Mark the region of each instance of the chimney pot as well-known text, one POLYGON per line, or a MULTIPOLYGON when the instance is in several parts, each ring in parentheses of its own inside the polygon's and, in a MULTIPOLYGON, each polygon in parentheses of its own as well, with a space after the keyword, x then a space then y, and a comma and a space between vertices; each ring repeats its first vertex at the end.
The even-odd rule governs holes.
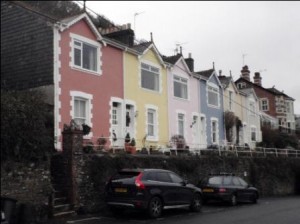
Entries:
POLYGON ((250 81, 250 72, 247 65, 246 65, 242 68, 241 73, 241 77, 249 81, 250 81))
POLYGON ((253 79, 255 84, 259 85, 260 87, 262 85, 261 80, 262 79, 259 72, 255 72, 254 75, 253 79))

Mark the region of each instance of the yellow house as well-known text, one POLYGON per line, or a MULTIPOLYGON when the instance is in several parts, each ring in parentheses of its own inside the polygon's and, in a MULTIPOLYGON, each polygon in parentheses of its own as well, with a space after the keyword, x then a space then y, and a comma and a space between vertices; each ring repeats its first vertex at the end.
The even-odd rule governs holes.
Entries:
POLYGON ((246 97, 243 94, 239 92, 231 76, 219 76, 219 79, 222 84, 224 90, 223 94, 224 110, 224 115, 225 127, 232 118, 228 112, 232 112, 232 116, 233 114, 238 119, 234 121, 235 123, 233 127, 228 130, 228 128, 226 128, 226 139, 229 144, 240 144, 242 140, 241 133, 240 134, 242 126, 241 128, 242 123, 244 120, 244 116, 243 111, 244 111, 242 99, 246 97))
POLYGON ((126 111, 126 126, 124 131, 130 134, 130 138, 135 138, 137 150, 143 147, 156 149, 158 147, 162 147, 168 144, 168 119, 167 74, 166 66, 153 42, 146 42, 133 46, 130 50, 124 51, 124 100, 126 111))

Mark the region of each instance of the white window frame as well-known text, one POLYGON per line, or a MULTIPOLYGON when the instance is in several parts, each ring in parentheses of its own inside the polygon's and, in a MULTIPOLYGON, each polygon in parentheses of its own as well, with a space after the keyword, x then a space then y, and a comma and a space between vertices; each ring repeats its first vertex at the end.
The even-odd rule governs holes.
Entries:
POLYGON ((242 82, 240 83, 238 83, 238 88, 241 89, 245 88, 246 87, 246 83, 242 82))
POLYGON ((179 135, 183 135, 181 136, 185 137, 186 131, 186 113, 184 112, 177 112, 177 134, 179 135), (182 129, 183 133, 180 133, 180 122, 182 125, 182 129), (182 119, 180 119, 180 116, 182 116, 182 119))
POLYGON ((233 100, 234 96, 234 92, 230 90, 229 89, 228 100, 229 100, 228 103, 229 110, 232 111, 235 109, 233 107, 234 103, 234 98, 233 100))
POLYGON ((161 85, 162 80, 161 79, 161 67, 150 62, 146 61, 141 61, 140 66, 140 87, 144 90, 153 92, 157 93, 161 93, 162 90, 161 85), (157 88, 159 89, 155 90, 149 88, 143 87, 143 77, 142 70, 144 70, 152 73, 158 76, 158 81, 157 88), (142 67, 142 64, 149 66, 150 70, 148 70, 142 67), (152 71, 151 72, 151 68, 156 69, 158 69, 158 72, 152 71))
POLYGON ((211 118, 211 138, 212 144, 216 144, 219 145, 219 120, 216 118, 211 118), (216 125, 216 129, 215 131, 216 137, 216 141, 213 141, 214 138, 213 137, 214 132, 213 131, 213 123, 217 124, 216 125))
MULTIPOLYGON (((112 115, 111 119, 112 121, 112 125, 118 125, 118 119, 121 119, 119 118, 118 117, 118 113, 117 113, 118 111, 117 107, 116 107, 112 105, 112 115)), ((118 102, 114 102, 112 103, 116 103, 118 102)))
POLYGON ((159 128, 158 117, 158 107, 157 107, 153 105, 146 105, 146 117, 145 133, 147 133, 147 138, 145 138, 149 141, 158 141, 159 131, 158 126, 159 128), (148 135, 148 124, 149 126, 148 119, 148 112, 153 112, 154 116, 153 115, 154 123, 150 125, 153 125, 154 131, 154 135, 152 136, 148 135))
POLYGON ((189 98, 189 81, 188 79, 177 75, 173 75, 173 96, 176 98, 184 100, 188 100, 189 98), (177 96, 175 94, 175 82, 179 84, 180 84, 181 89, 184 84, 186 87, 186 99, 185 97, 177 96))
POLYGON ((257 140, 257 130, 256 126, 251 126, 250 130, 250 134, 251 142, 256 142, 257 140), (253 141, 253 132, 254 134, 255 139, 253 141))
POLYGON ((251 116, 255 116, 256 114, 256 108, 255 101, 251 100, 249 100, 249 112, 251 116))
POLYGON ((71 58, 70 65, 71 68, 77 70, 83 71, 90 74, 99 75, 99 76, 102 75, 101 64, 102 66, 101 57, 101 44, 98 42, 82 36, 72 33, 70 34, 71 38, 70 47, 71 47, 70 58, 71 58), (83 68, 82 63, 82 57, 81 60, 81 66, 76 65, 75 62, 75 48, 80 49, 75 45, 75 41, 79 42, 83 44, 86 44, 95 48, 96 48, 96 70, 94 70, 83 68))
POLYGON ((269 111, 269 102, 268 98, 263 98, 260 100, 261 106, 261 110, 264 111, 269 111))
MULTIPOLYGON (((75 117, 75 100, 78 99, 86 101, 86 120, 85 124, 91 127, 91 129, 93 125, 92 122, 93 113, 92 115, 93 107, 92 102, 93 96, 94 95, 78 91, 70 91, 71 101, 70 103, 71 107, 70 115, 73 120, 75 117)), ((92 131, 88 134, 90 135, 86 135, 83 137, 88 139, 92 137, 93 136, 92 131)))
POLYGON ((207 105, 210 107, 216 108, 220 108, 220 90, 218 86, 219 85, 217 85, 213 83, 208 83, 207 86, 206 90, 207 96, 207 105), (210 105, 209 98, 209 92, 216 94, 217 94, 217 105, 211 104, 210 105))

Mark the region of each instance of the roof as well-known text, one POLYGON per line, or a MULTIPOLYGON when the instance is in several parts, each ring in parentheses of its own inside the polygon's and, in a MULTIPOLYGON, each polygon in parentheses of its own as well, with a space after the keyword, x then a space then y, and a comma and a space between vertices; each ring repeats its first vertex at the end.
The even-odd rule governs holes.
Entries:
POLYGON ((290 99, 290 100, 294 100, 294 99, 285 94, 281 91, 280 91, 274 87, 270 88, 268 88, 266 89, 276 94, 277 95, 282 95, 290 99))
POLYGON ((234 82, 236 83, 240 81, 241 81, 245 82, 253 86, 261 89, 273 94, 274 95, 283 95, 289 99, 291 100, 295 100, 294 99, 283 93, 274 88, 275 87, 269 88, 265 88, 250 81, 242 77, 241 77, 234 82))
POLYGON ((230 83, 232 79, 232 77, 228 76, 218 76, 219 79, 223 86, 223 88, 227 88, 230 83))
POLYGON ((210 69, 208 70, 207 70, 196 72, 195 73, 207 78, 209 78, 212 74, 214 71, 214 69, 210 69))
POLYGON ((142 52, 143 54, 145 50, 149 48, 149 46, 153 43, 150 41, 148 42, 144 42, 137 45, 135 45, 131 47, 132 49, 137 51, 138 52, 142 54, 142 52))
POLYGON ((163 56, 161 56, 163 60, 164 61, 174 65, 182 56, 182 54, 176 54, 178 55, 168 56, 161 55, 163 56))

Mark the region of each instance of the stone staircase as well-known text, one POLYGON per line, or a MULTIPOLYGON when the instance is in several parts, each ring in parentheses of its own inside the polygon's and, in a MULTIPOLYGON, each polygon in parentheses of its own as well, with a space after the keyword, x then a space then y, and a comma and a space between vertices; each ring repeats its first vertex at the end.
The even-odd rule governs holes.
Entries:
POLYGON ((68 193, 68 186, 66 186, 66 167, 67 163, 64 160, 63 156, 54 156, 51 162, 51 174, 52 192, 51 196, 49 198, 50 212, 49 216, 52 218, 59 218, 63 217, 76 215, 76 213, 73 206, 69 203, 67 195, 68 193))

